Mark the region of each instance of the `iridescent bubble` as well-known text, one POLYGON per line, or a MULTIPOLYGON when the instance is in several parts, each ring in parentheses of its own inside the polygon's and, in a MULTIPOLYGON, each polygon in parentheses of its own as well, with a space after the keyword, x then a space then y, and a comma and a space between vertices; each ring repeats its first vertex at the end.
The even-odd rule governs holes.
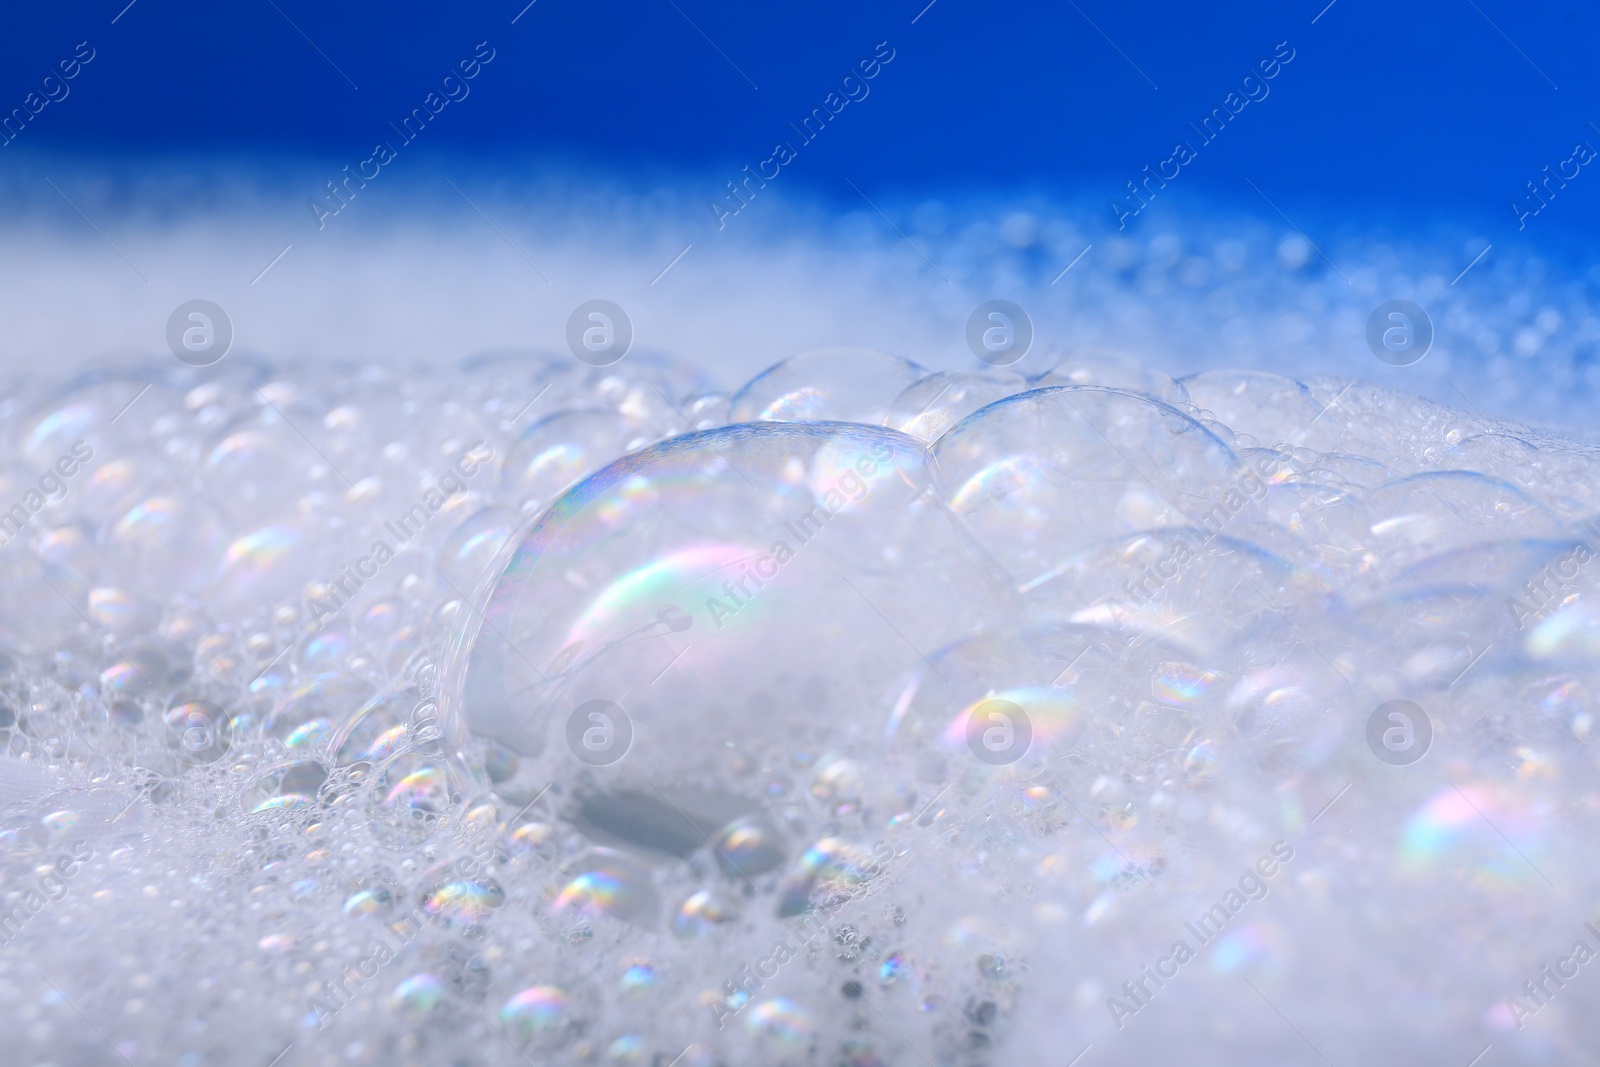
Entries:
POLYGON ((648 1054, 648 1048, 643 1038, 633 1033, 616 1038, 608 1047, 606 1054, 609 1061, 618 1064, 643 1064, 648 1054))
POLYGON ((292 599, 297 591, 310 581, 320 576, 320 558, 305 523, 279 523, 236 537, 227 547, 216 569, 209 596, 223 606, 233 607, 292 599))
POLYGON ((1275 975, 1287 966, 1284 932, 1275 923, 1253 922, 1227 930, 1218 938, 1210 951, 1210 963, 1214 969, 1226 974, 1275 975))
POLYGON ((863 786, 863 774, 860 766, 856 761, 845 758, 820 760, 810 791, 813 796, 838 810, 842 808, 854 808, 859 802, 863 786))
POLYGON ((1468 782, 1458 787, 1452 784, 1437 792, 1405 822, 1397 859, 1401 871, 1414 878, 1447 869, 1474 889, 1511 889, 1543 878, 1532 857, 1539 857, 1546 823, 1544 810, 1548 803, 1491 782, 1468 782))
POLYGON ((341 907, 345 915, 355 918, 364 918, 380 914, 393 906, 393 896, 388 889, 381 887, 377 888, 360 890, 348 897, 341 907))
POLYGON ((1152 680, 1152 695, 1166 702, 1187 704, 1201 699, 1223 680, 1217 672, 1186 663, 1168 663, 1161 666, 1152 680))
POLYGON ((157 421, 182 409, 166 382, 152 383, 148 374, 126 370, 97 369, 73 378, 35 400, 37 416, 19 426, 20 449, 35 469, 43 470, 54 465, 61 456, 70 455, 86 465, 103 456, 137 454, 157 421), (128 407, 137 396, 138 404, 128 407))
POLYGON ((1380 486, 1367 497, 1366 506, 1370 518, 1374 547, 1392 573, 1436 555, 1484 541, 1557 534, 1559 528, 1552 513, 1512 484, 1473 472, 1454 471, 1414 475, 1380 486))
POLYGON ((420 692, 412 686, 373 697, 350 714, 331 736, 329 744, 337 763, 344 764, 360 761, 380 763, 409 748, 417 739, 411 729, 416 708, 423 702, 420 692))
POLYGON ((898 397, 926 372, 910 361, 871 349, 837 348, 809 351, 780 362, 750 381, 732 400, 730 418, 734 422, 779 421, 845 421, 868 424, 886 423, 898 397))
POLYGON ((771 1040, 782 1046, 799 1048, 811 1040, 815 1027, 811 1013, 797 1002, 787 998, 774 998, 761 1001, 751 1007, 745 1021, 747 1029, 758 1037, 771 1040))
POLYGON ((69 585, 76 587, 88 587, 102 568, 96 550, 94 527, 87 523, 75 523, 44 530, 35 541, 35 552, 53 571, 64 577, 69 585))
POLYGON ((295 945, 295 939, 289 934, 278 933, 262 937, 257 943, 257 947, 263 952, 273 955, 283 955, 290 951, 295 945))
MULTIPOLYGON (((1088 708, 1106 700, 1111 681, 1093 668, 1126 656, 1119 643, 1085 626, 1043 626, 1019 630, 1002 630, 953 645, 934 654, 901 693, 885 723, 885 735, 900 751, 928 753, 943 750, 946 767, 971 767, 973 732, 1009 728, 1016 748, 980 760, 993 766, 1009 765, 1030 755, 1046 759, 1069 752, 1089 723, 1088 708), (990 723, 990 712, 1003 712, 1009 723, 990 723)), ((936 773, 937 765, 924 763, 923 774, 936 773)))
POLYGON ((149 497, 123 514, 111 527, 107 535, 107 557, 120 581, 146 596, 165 598, 175 591, 200 592, 207 583, 225 544, 227 524, 222 516, 201 497, 175 492, 149 497))
POLYGON ((527 503, 542 508, 567 488, 605 465, 617 456, 628 432, 626 421, 613 413, 594 411, 572 411, 557 414, 531 425, 511 447, 506 457, 502 480, 503 487, 516 503, 527 503))
MULTIPOLYGON (((73 398, 71 389, 63 390, 53 404, 47 402, 44 406, 48 412, 36 418, 22 442, 23 449, 38 465, 46 465, 54 462, 58 455, 69 452, 78 439, 86 438, 92 429, 104 416, 99 407, 109 399, 106 395, 96 398, 95 393, 107 394, 108 390, 92 388, 73 398)), ((97 449, 91 444, 88 450, 91 454, 97 449)), ((100 451, 104 450, 103 442, 99 442, 100 451)))
POLYGON ((1030 384, 1020 375, 998 369, 980 374, 938 372, 921 379, 909 386, 896 400, 885 421, 886 425, 930 444, 967 416, 980 409, 1005 398, 1029 390, 1030 384))
POLYGON ((410 1016, 421 1016, 432 1012, 444 997, 446 986, 440 978, 432 974, 424 973, 410 976, 396 985, 388 997, 388 1006, 394 1012, 410 1016))
POLYGON ((286 748, 293 750, 314 750, 332 733, 332 721, 328 719, 312 719, 298 725, 285 736, 283 742, 286 748))
POLYGON ((459 787, 454 774, 446 762, 417 755, 402 755, 394 759, 373 776, 369 786, 367 807, 369 826, 379 840, 394 847, 416 844, 432 836, 439 826, 445 814, 459 798, 459 787))
POLYGON ((440 572, 447 582, 464 592, 475 590, 487 576, 489 567, 509 537, 521 523, 520 517, 506 508, 485 508, 475 513, 458 527, 441 547, 437 562, 440 572))
POLYGON ((261 726, 265 734, 282 740, 291 747, 303 750, 330 735, 369 703, 372 686, 362 681, 342 678, 330 674, 320 676, 284 696, 273 708, 261 726))
POLYGON ((976 411, 939 439, 932 450, 943 498, 1024 591, 1048 580, 1080 552, 1098 543, 1160 527, 1191 525, 1197 494, 1232 485, 1241 476, 1233 452, 1211 432, 1171 406, 1129 393, 1094 387, 1065 387, 1031 391, 976 411))
POLYGON ((542 1044, 562 1038, 572 1023, 570 997, 562 987, 554 985, 536 985, 519 992, 505 1002, 499 1012, 500 1023, 510 1037, 521 1045, 536 1041, 542 1044))
POLYGON ((672 930, 679 938, 698 938, 707 936, 717 927, 733 921, 740 914, 733 899, 715 890, 699 890, 691 895, 681 904, 672 920, 672 930))
POLYGON ((223 757, 230 746, 229 718, 220 706, 210 701, 194 699, 174 702, 163 715, 168 741, 181 762, 194 766, 212 763, 223 757))
POLYGON ((660 978, 656 968, 647 960, 634 960, 625 966, 619 987, 626 993, 640 993, 653 989, 658 985, 660 978))
POLYGON ((564 884, 550 906, 556 914, 592 918, 609 917, 647 925, 659 914, 659 900, 650 868, 622 851, 609 849, 594 849, 572 862, 564 884))
POLYGON ((726 875, 753 878, 781 866, 787 857, 787 846, 770 821, 758 816, 747 816, 729 824, 713 840, 714 854, 726 875))
POLYGON ((881 699, 881 681, 913 668, 931 650, 1003 610, 990 571, 934 502, 920 444, 887 430, 815 425, 756 425, 686 436, 639 452, 576 487, 530 530, 507 564, 481 616, 465 618, 467 660, 453 664, 441 693, 441 719, 448 731, 466 727, 525 757, 540 755, 574 708, 595 699, 625 703, 639 751, 615 766, 615 774, 673 778, 717 771, 719 756, 677 725, 692 714, 696 736, 745 739, 755 731, 779 731, 796 746, 827 750, 845 728, 844 708, 881 699), (813 700, 795 688, 773 690, 747 663, 779 663, 829 695, 813 700), (944 575, 943 595, 960 610, 934 612, 907 610, 930 571, 944 575), (864 641, 843 620, 874 619, 864 641), (763 707, 758 723, 744 709, 763 707))
POLYGON ((505 903, 505 891, 491 879, 458 879, 441 885, 424 896, 421 904, 428 914, 447 926, 481 922, 505 903))
POLYGON ((164 657, 150 649, 138 649, 130 652, 128 657, 113 664, 101 672, 100 681, 101 692, 111 696, 148 694, 167 679, 168 665, 164 657))
POLYGON ((330 627, 319 631, 304 644, 300 657, 302 665, 313 674, 332 673, 342 667, 350 652, 351 644, 349 633, 342 628, 330 627))
POLYGON ((508 835, 509 851, 512 856, 520 858, 534 856, 545 859, 553 858, 558 850, 558 840, 555 828, 546 823, 538 822, 527 822, 519 826, 508 835))
POLYGON ((82 813, 72 810, 54 811, 40 818, 40 824, 49 836, 56 838, 63 838, 75 831, 82 820, 82 813))
POLYGON ((820 840, 805 851, 794 872, 781 889, 778 907, 778 917, 789 917, 805 913, 815 907, 834 908, 855 896, 865 884, 881 870, 881 861, 867 848, 838 838, 831 837, 820 840))
POLYGON ((88 605, 90 619, 96 626, 113 633, 127 633, 136 629, 148 628, 159 617, 159 609, 155 604, 137 597, 124 589, 112 587, 96 587, 89 592, 88 605))
POLYGON ((227 434, 211 448, 204 461, 204 475, 216 491, 224 492, 235 505, 244 503, 250 506, 251 514, 270 519, 270 513, 282 505, 293 491, 291 481, 282 477, 285 454, 293 444, 286 438, 291 431, 280 425, 275 432, 263 427, 241 428, 227 434))
POLYGON ((75 498, 83 514, 102 522, 110 522, 138 503, 142 496, 148 480, 146 467, 124 455, 98 461, 82 483, 82 496, 75 498))
POLYGON ((253 812, 306 809, 315 806, 319 792, 327 777, 327 771, 320 763, 310 760, 301 760, 276 767, 257 778, 252 788, 249 804, 253 812))
POLYGON ((884 959, 878 970, 878 978, 880 983, 885 986, 893 985, 907 978, 910 972, 910 966, 905 958, 900 953, 892 953, 884 959))
POLYGON ((379 634, 393 634, 400 626, 405 613, 402 605, 392 600, 384 600, 372 605, 362 614, 361 623, 365 632, 379 634))

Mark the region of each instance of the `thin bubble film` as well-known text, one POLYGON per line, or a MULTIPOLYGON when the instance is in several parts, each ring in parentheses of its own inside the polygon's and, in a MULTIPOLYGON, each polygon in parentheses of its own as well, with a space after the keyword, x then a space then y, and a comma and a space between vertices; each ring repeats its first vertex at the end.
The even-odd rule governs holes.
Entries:
POLYGON ((1576 1062, 1600 1037, 1584 967, 1600 948, 1599 884, 1584 848, 1595 809, 1597 455, 1587 445, 1359 383, 1215 370, 1177 379, 1087 351, 1044 374, 932 372, 884 352, 833 350, 797 356, 725 394, 669 361, 639 358, 607 368, 498 355, 441 374, 246 365, 155 377, 99 372, 15 398, 9 482, 24 492, 44 466, 73 473, 0 547, 0 863, 5 867, 0 964, 9 1063, 308 1063, 998 1064, 1080 1062, 1468 1062, 1487 1045, 1500 1062, 1576 1062))

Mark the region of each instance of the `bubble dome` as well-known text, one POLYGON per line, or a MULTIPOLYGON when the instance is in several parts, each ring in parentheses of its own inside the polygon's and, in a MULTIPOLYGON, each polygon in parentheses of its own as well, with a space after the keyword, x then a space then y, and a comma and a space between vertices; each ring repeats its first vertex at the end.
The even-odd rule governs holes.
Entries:
POLYGON ((1598 1039, 1585 967, 1600 947, 1590 829, 1600 805, 1592 743, 1600 622, 1593 609, 1600 453, 1576 440, 1353 381, 1213 369, 1179 379, 1122 360, 1069 359, 1045 373, 931 371, 882 351, 835 349, 798 354, 728 393, 676 361, 642 354, 610 367, 508 352, 439 371, 282 367, 250 360, 152 374, 102 370, 7 400, 0 595, 0 974, 8 1063, 231 1064, 878 1064, 1398 1062, 1576 1062, 1598 1039), (1537 1041, 1503 1042, 1537 1015, 1537 1041))

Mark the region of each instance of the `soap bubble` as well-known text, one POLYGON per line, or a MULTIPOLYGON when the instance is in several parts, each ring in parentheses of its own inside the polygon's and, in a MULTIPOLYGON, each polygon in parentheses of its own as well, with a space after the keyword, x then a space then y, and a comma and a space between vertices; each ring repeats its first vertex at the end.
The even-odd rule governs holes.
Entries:
POLYGON ((1190 524, 1211 493, 1228 488, 1244 476, 1232 451, 1202 426, 1172 407, 1142 396, 1094 387, 1061 387, 1025 393, 982 408, 945 434, 932 449, 942 498, 1024 591, 1045 580, 1076 554, 1105 540, 1155 528, 1190 524))
POLYGON ((773 366, 750 382, 732 399, 730 417, 733 422, 781 421, 846 421, 860 423, 883 423, 903 392, 926 373, 923 369, 910 361, 871 349, 838 348, 801 353, 773 366))
POLYGON ((567 878, 551 905, 553 912, 568 917, 613 918, 647 925, 655 919, 659 910, 659 903, 652 873, 647 865, 626 853, 610 849, 595 849, 573 861, 567 878))
POLYGON ((712 846, 720 864, 727 875, 748 878, 763 874, 781 865, 786 858, 787 849, 776 828, 762 817, 746 816, 729 824, 713 839, 712 846))
POLYGON ((503 488, 516 504, 529 504, 541 510, 565 489, 602 467, 620 453, 629 433, 627 420, 615 413, 603 411, 572 411, 558 413, 529 426, 511 447, 505 458, 502 477, 503 488))
POLYGON ((916 381, 900 394, 884 421, 886 425, 931 444, 966 416, 990 404, 1029 389, 1027 379, 1009 372, 994 370, 983 374, 935 373, 916 381))
POLYGON ((580 484, 525 536, 488 601, 464 676, 464 699, 441 710, 448 729, 466 729, 532 758, 548 750, 551 731, 566 731, 573 708, 598 699, 626 708, 634 750, 614 771, 675 782, 719 768, 719 752, 667 726, 692 706, 699 726, 694 736, 741 744, 756 735, 786 736, 791 750, 825 746, 847 726, 824 711, 879 698, 885 682, 923 662, 923 655, 1004 610, 990 567, 960 535, 935 500, 920 444, 893 432, 862 427, 756 425, 690 435, 639 453, 580 484), (941 612, 913 611, 929 571, 944 574, 941 612), (786 662, 779 687, 740 669, 740 663, 786 662), (861 639, 845 620, 877 619, 861 639), (758 721, 746 709, 762 707, 758 721))
MULTIPOLYGON (((731 392, 643 351, 610 368, 513 351, 476 361, 449 379, 351 366, 280 369, 231 358, 210 371, 96 375, 4 400, 14 447, 0 487, 29 511, 0 554, 0 856, 11 898, 2 980, 26 991, 6 1020, 26 1062, 87 1062, 97 1053, 47 979, 133 1059, 269 1062, 291 1039, 305 1061, 779 1063, 1012 1063, 1051 1049, 1136 1059, 1216 1051, 1205 1019, 1231 1019, 1226 1045, 1242 1063, 1282 1054, 1281 1018, 1240 1014, 1231 982, 1247 979, 1320 1044, 1330 1004, 1374 1021, 1327 1055, 1379 1061, 1467 1034, 1532 975, 1527 961, 1568 951, 1545 934, 1583 910, 1586 800, 1600 690, 1595 452, 1573 441, 1356 382, 1210 370, 1176 381, 1099 342, 1091 314, 1048 374, 934 372, 862 349, 801 354, 731 392), (1106 1008, 1220 907, 1230 918, 1121 1030, 1106 1008), (34 513, 25 494, 80 439, 95 455, 34 513), (1418 980, 1415 960, 1461 960, 1461 929, 1476 930, 1470 962, 1418 980), (468 454, 482 468, 448 494, 443 473, 468 454), (1324 974, 1314 997, 1290 980, 1313 957, 1324 974), (427 516, 403 538, 386 527, 419 501, 427 516), (185 989, 181 1011, 154 1012, 153 989, 185 989), (395 551, 368 571, 376 538, 395 551)), ((1149 284, 1191 284, 1209 254, 1163 236, 1105 252, 1149 284)), ((1577 1010, 1539 1015, 1555 1047, 1585 1047, 1577 1010)))

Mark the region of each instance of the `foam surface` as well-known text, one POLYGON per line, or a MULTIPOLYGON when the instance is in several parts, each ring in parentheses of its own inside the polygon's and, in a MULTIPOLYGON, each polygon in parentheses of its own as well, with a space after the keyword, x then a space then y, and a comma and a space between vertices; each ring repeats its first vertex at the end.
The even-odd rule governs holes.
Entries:
POLYGON ((1179 379, 1110 358, 1068 358, 1045 374, 935 372, 878 352, 837 350, 795 357, 729 394, 682 365, 631 357, 614 367, 510 354, 440 372, 328 371, 229 361, 207 370, 100 372, 10 398, 2 499, 26 520, 0 551, 5 905, 0 985, 15 1063, 385 1063, 987 1063, 1080 1062, 1462 1062, 1492 1042, 1502 1063, 1570 1058, 1596 1040, 1584 977, 1524 989, 1586 940, 1597 884, 1584 847, 1593 815, 1595 452, 1572 441, 1354 381, 1213 370, 1179 379))

